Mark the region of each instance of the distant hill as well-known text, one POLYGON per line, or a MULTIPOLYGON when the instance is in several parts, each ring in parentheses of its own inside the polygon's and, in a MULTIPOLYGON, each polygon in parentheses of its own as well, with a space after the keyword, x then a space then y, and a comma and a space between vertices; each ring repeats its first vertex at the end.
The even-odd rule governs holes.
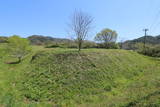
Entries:
MULTIPOLYGON (((134 49, 134 45, 137 43, 143 43, 144 41, 144 36, 133 40, 124 41, 126 42, 122 43, 122 48, 125 49, 134 49)), ((149 44, 156 45, 160 44, 160 35, 156 36, 147 36, 146 39, 146 43, 149 44)))
POLYGON ((31 44, 36 45, 42 45, 48 43, 57 42, 55 43, 64 42, 69 42, 73 41, 68 39, 62 38, 54 38, 49 36, 37 35, 31 35, 33 36, 29 36, 28 38, 31 42, 31 44))
MULTIPOLYGON (((54 43, 52 42, 57 43, 61 43, 72 42, 72 40, 63 38, 56 38, 48 36, 38 35, 33 35, 26 38, 29 40, 30 40, 31 44, 36 45, 41 45, 49 43, 54 43)), ((2 36, 0 36, 0 43, 7 43, 7 41, 8 37, 2 36)))

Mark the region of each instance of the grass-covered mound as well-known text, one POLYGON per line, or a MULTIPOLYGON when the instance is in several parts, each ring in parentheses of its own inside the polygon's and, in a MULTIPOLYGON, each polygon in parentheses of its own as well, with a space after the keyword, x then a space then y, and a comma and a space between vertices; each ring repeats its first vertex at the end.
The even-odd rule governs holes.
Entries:
POLYGON ((160 70, 159 63, 152 59, 138 54, 134 52, 121 50, 85 50, 79 53, 75 51, 70 50, 60 51, 46 51, 35 54, 30 63, 28 67, 22 76, 22 84, 20 85, 20 89, 25 97, 29 100, 34 101, 42 101, 53 102, 56 104, 64 105, 69 104, 70 106, 76 104, 84 106, 88 106, 87 103, 91 106, 123 106, 127 106, 132 102, 153 92, 159 89, 160 74, 160 70))

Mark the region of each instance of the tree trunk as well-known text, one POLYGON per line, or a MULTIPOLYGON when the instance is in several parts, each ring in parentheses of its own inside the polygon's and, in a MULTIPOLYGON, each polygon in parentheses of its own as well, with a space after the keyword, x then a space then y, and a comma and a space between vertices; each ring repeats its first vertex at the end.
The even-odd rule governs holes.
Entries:
POLYGON ((78 46, 78 51, 81 51, 82 45, 82 41, 79 41, 78 46))

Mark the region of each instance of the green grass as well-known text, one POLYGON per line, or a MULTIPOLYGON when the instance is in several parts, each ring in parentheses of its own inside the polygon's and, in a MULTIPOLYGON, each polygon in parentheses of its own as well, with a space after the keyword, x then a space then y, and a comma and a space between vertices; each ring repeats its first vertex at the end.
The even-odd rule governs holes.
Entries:
POLYGON ((139 107, 154 105, 156 107, 160 106, 160 90, 160 61, 149 57, 143 56, 132 51, 118 50, 92 49, 86 49, 79 53, 74 49, 62 49, 58 48, 52 49, 44 49, 43 47, 33 46, 33 52, 25 58, 21 64, 14 65, 10 65, 3 63, 6 61, 11 59, 4 55, 4 54, 1 50, 4 47, 0 45, 0 90, 0 106, 9 107, 41 107, 64 106, 71 107, 69 106, 92 107, 103 106, 110 107, 132 106, 139 107), (32 56, 35 56, 34 60, 31 61, 32 56))

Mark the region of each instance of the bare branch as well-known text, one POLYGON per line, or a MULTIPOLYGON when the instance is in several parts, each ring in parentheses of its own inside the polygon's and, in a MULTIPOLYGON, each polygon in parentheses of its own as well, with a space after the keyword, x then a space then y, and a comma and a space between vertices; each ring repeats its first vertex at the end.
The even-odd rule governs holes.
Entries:
POLYGON ((91 30, 91 26, 93 21, 93 18, 89 15, 81 11, 75 11, 71 19, 71 22, 70 27, 72 31, 73 31, 75 36, 76 36, 76 38, 78 45, 79 51, 81 50, 82 46, 82 44, 85 39, 88 35, 89 31, 91 30))

